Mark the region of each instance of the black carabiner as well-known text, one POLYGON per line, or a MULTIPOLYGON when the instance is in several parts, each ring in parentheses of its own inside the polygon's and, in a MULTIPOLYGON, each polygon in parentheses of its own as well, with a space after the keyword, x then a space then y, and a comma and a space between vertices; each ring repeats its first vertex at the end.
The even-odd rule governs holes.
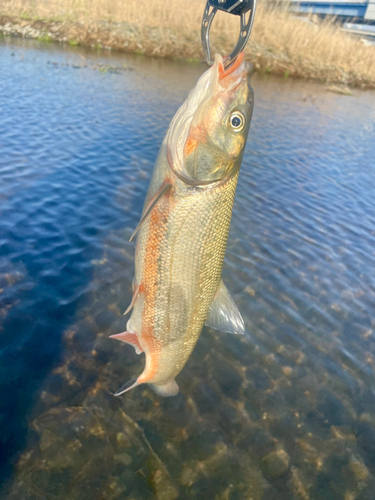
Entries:
POLYGON ((253 25, 256 7, 256 0, 207 0, 202 21, 201 34, 202 45, 205 58, 209 65, 213 64, 209 40, 209 33, 211 25, 217 10, 221 10, 241 17, 240 34, 236 45, 234 49, 224 62, 224 68, 227 68, 235 60, 238 55, 245 47, 250 35, 253 25), (246 14, 251 8, 251 11, 248 19, 246 22, 246 14))

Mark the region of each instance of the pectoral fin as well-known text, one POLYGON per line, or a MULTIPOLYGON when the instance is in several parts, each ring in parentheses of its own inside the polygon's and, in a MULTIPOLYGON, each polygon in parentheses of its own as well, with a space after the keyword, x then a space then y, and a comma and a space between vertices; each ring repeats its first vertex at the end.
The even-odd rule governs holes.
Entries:
POLYGON ((126 315, 133 307, 138 297, 139 290, 139 286, 138 284, 134 284, 134 280, 133 282, 133 294, 132 299, 130 304, 126 310, 123 315, 126 315))
POLYGON ((208 317, 205 324, 209 327, 228 333, 239 334, 244 334, 245 330, 245 327, 243 319, 236 305, 222 280, 221 279, 218 290, 210 309, 208 317))
POLYGON ((140 221, 137 226, 132 235, 129 241, 132 241, 137 232, 152 210, 157 203, 172 187, 171 181, 165 180, 162 184, 158 190, 150 200, 148 204, 145 208, 140 221))

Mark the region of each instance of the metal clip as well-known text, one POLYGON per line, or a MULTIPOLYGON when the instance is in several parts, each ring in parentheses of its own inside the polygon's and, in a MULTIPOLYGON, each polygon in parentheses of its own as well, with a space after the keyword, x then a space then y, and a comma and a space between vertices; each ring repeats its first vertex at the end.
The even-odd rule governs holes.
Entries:
POLYGON ((256 0, 207 0, 202 21, 201 32, 201 37, 204 55, 206 60, 209 65, 213 64, 209 40, 209 33, 211 25, 217 10, 221 10, 225 12, 240 16, 241 18, 240 34, 236 45, 234 49, 224 62, 224 68, 227 68, 236 58, 246 45, 252 29, 256 7, 256 0), (251 12, 246 22, 246 14, 251 8, 251 12))

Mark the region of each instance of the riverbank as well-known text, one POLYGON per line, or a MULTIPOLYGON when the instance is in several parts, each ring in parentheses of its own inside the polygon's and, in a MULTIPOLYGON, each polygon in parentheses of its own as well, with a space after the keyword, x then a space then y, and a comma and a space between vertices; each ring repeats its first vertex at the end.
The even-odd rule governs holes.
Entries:
MULTIPOLYGON (((26 1, 21 2, 13 1, 5 3, 0 9, 0 32, 4 34, 35 38, 48 42, 52 41, 139 53, 154 56, 185 59, 194 61, 203 59, 200 37, 200 25, 204 2, 197 0, 172 0, 167 4, 161 0, 148 1, 144 0, 130 0, 124 5, 116 0, 109 5, 102 0, 82 1, 74 0, 48 1, 36 0, 26 1)), ((286 77, 297 77, 364 88, 375 88, 375 47, 366 45, 364 41, 341 31, 333 22, 297 18, 289 13, 260 4, 257 11, 252 35, 246 50, 247 56, 253 63, 256 70, 286 77)), ((224 54, 231 52, 238 34, 238 17, 218 14, 212 26, 212 50, 224 54)))

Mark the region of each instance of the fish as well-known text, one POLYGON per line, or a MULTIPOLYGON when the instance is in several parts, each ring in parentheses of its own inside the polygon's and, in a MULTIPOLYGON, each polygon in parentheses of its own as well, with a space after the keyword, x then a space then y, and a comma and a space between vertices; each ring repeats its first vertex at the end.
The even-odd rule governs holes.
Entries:
POLYGON ((160 148, 153 172, 140 221, 131 239, 137 234, 135 257, 135 274, 132 300, 125 313, 132 312, 124 332, 110 337, 134 346, 136 353, 145 353, 145 368, 139 376, 130 380, 114 394, 118 396, 142 384, 149 383, 156 393, 162 396, 174 396, 180 391, 175 379, 187 362, 205 325, 225 332, 242 334, 245 330, 244 321, 221 277, 230 224, 235 193, 253 111, 254 95, 250 82, 252 67, 241 52, 233 64, 225 69, 223 57, 217 53, 213 64, 200 78, 172 120, 160 148))

